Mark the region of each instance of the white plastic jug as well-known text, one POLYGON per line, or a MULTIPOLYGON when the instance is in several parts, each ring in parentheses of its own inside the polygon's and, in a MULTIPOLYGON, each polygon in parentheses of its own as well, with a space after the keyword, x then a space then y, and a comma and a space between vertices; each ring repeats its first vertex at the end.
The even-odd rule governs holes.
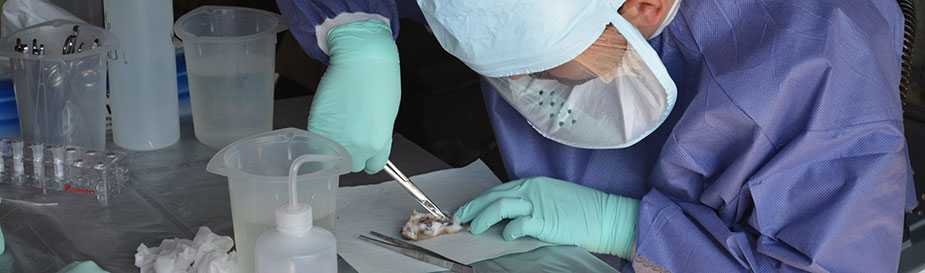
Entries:
POLYGON ((288 177, 290 166, 298 157, 305 155, 316 155, 315 160, 302 165, 297 181, 297 193, 305 203, 312 207, 314 225, 334 231, 336 194, 340 176, 350 171, 350 158, 344 148, 328 138, 303 130, 292 128, 286 128, 265 133, 237 141, 227 146, 212 157, 207 167, 207 171, 228 177, 236 249, 239 255, 240 268, 242 273, 254 272, 254 250, 256 239, 260 233, 273 228, 275 221, 273 211, 289 201, 288 177))
POLYGON ((318 155, 309 154, 298 157, 291 165, 289 179, 289 204, 277 208, 275 212, 276 228, 261 234, 256 241, 255 260, 256 273, 337 273, 336 239, 331 232, 320 227, 313 226, 312 211, 311 206, 298 201, 298 195, 296 177, 301 166, 307 162, 328 160, 326 155, 318 155))

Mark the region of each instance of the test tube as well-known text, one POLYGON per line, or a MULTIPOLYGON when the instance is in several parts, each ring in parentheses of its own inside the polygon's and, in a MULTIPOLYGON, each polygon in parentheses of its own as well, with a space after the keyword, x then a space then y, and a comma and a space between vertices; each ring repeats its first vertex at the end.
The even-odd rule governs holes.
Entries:
POLYGON ((11 140, 7 139, 3 139, 1 140, 0 141, 0 176, 5 175, 7 171, 5 166, 7 161, 5 157, 11 156, 10 151, 11 147, 11 140))
POLYGON ((104 161, 107 165, 107 170, 103 177, 107 182, 110 188, 109 189, 111 193, 120 193, 126 179, 123 179, 124 172, 122 170, 118 165, 118 161, 120 160, 119 154, 112 152, 107 152, 105 156, 104 161))
POLYGON ((68 147, 66 148, 65 149, 65 159, 66 163, 71 164, 76 160, 78 159, 78 150, 74 147, 68 147))
POLYGON ((93 168, 91 167, 95 166, 93 162, 99 161, 98 157, 99 157, 99 151, 89 150, 83 153, 82 159, 84 159, 89 164, 88 167, 93 168))
POLYGON ((71 165, 73 167, 69 169, 68 173, 70 177, 68 178, 74 186, 80 188, 85 188, 87 185, 85 179, 83 175, 83 168, 85 168, 86 163, 81 159, 75 159, 71 165))
POLYGON ((21 141, 15 141, 11 144, 12 148, 13 174, 11 181, 15 184, 20 185, 24 183, 24 143, 21 141))
POLYGON ((78 149, 74 147, 67 147, 65 150, 65 172, 67 183, 77 186, 79 173, 76 167, 74 167, 74 163, 80 158, 78 149))
POLYGON ((13 170, 15 176, 20 176, 24 174, 24 143, 21 141, 13 141, 12 146, 13 170))
POLYGON ((108 205, 109 198, 109 192, 110 186, 106 178, 107 170, 106 165, 102 162, 98 162, 93 168, 96 174, 92 178, 95 185, 96 196, 98 200, 104 205, 108 205))
POLYGON ((30 146, 32 151, 33 176, 38 185, 42 190, 43 194, 47 193, 47 185, 45 180, 44 163, 44 150, 45 146, 40 144, 34 144, 30 146))
POLYGON ((118 158, 118 156, 116 153, 112 152, 108 152, 106 155, 106 159, 109 164, 114 164, 118 158))
MULTIPOLYGON (((44 165, 44 152, 45 146, 40 144, 34 144, 30 146, 32 151, 32 160, 34 164, 34 168, 37 168, 44 165)), ((35 175, 40 175, 40 173, 38 173, 38 169, 35 169, 36 172, 35 175)))
POLYGON ((63 181, 65 174, 65 148, 60 146, 55 147, 51 148, 52 155, 52 159, 54 174, 55 179, 59 181, 63 181))

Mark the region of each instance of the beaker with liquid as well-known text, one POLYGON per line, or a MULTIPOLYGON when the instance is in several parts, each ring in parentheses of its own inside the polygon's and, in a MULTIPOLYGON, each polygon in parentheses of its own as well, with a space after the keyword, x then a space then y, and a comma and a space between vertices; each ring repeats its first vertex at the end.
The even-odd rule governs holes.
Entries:
POLYGON ((254 246, 260 233, 273 228, 275 221, 273 211, 289 201, 288 177, 290 165, 301 156, 309 154, 313 155, 314 160, 303 164, 298 172, 297 185, 298 197, 312 207, 314 225, 334 232, 336 196, 340 176, 350 171, 350 157, 344 148, 328 138, 303 130, 292 128, 287 128, 261 134, 237 141, 227 146, 213 156, 207 167, 208 172, 226 176, 228 180, 236 249, 239 255, 240 272, 254 272, 254 246))
POLYGON ((238 139, 272 130, 275 64, 277 33, 286 29, 279 15, 265 11, 247 8, 218 6, 203 6, 184 15, 174 24, 174 32, 183 42, 189 82, 195 135, 200 142, 214 148, 220 148, 238 139))

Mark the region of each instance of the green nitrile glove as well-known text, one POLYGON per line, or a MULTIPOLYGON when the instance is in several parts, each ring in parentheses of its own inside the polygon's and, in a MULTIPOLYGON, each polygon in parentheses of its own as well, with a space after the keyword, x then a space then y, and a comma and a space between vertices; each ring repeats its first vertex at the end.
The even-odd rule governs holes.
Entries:
POLYGON ((525 236, 556 244, 580 246, 592 252, 615 255, 627 259, 632 251, 639 206, 638 200, 613 195, 572 183, 545 177, 537 177, 514 181, 493 187, 459 209, 456 213, 456 218, 464 223, 471 221, 470 230, 473 234, 481 234, 497 223, 505 219, 512 219, 503 230, 503 237, 507 240, 513 240, 525 236))
POLYGON ((5 251, 5 239, 2 230, 2 228, 0 228, 0 255, 2 255, 5 251))
POLYGON ((75 262, 70 264, 58 271, 58 273, 110 273, 104 270, 98 266, 95 262, 91 261, 85 261, 83 262, 75 262))
POLYGON ((330 63, 320 82, 310 110, 308 129, 330 138, 345 147, 352 157, 352 172, 364 170, 371 174, 382 170, 390 154, 394 121, 397 115, 401 94, 401 83, 398 51, 390 29, 384 22, 377 20, 369 20, 350 23, 333 28, 328 35, 330 63))

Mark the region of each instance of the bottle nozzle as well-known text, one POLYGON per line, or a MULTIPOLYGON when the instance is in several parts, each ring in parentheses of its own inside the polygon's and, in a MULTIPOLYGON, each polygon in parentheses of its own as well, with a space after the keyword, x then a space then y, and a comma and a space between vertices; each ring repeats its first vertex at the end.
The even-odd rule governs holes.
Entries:
POLYGON ((295 159, 290 166, 289 175, 289 203, 277 209, 276 214, 277 229, 282 232, 298 235, 310 229, 313 225, 311 207, 306 204, 302 204, 298 202, 297 180, 300 167, 305 163, 317 160, 316 156, 310 155, 304 155, 295 159))

